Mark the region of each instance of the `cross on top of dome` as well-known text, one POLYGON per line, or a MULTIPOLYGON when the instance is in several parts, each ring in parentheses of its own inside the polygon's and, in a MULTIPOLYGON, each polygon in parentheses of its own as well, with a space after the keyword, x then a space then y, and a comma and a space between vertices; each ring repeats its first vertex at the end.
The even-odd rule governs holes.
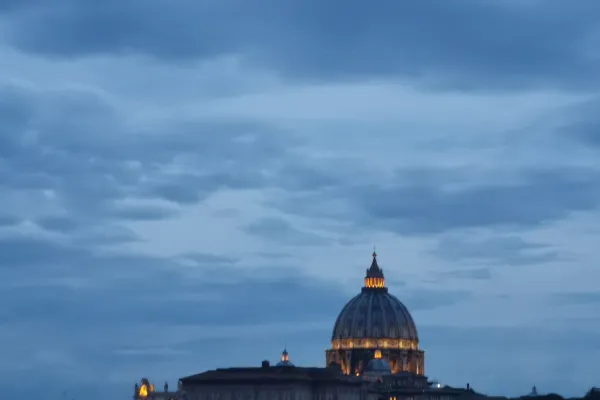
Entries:
POLYGON ((365 288, 372 289, 381 288, 385 288, 385 281, 383 271, 379 266, 377 262, 377 255, 374 249, 372 256, 373 258, 370 268, 366 270, 366 275, 364 281, 365 288))

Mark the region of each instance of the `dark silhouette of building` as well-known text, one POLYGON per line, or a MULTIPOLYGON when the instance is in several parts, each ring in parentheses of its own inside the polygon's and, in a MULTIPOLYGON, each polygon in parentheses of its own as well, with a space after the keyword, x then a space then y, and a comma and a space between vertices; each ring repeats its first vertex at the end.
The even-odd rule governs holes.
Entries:
POLYGON ((187 400, 206 400, 221 399, 225 400, 248 399, 262 400, 279 399, 342 399, 365 400, 378 400, 378 394, 370 388, 367 382, 359 378, 344 376, 339 370, 327 368, 303 367, 296 367, 289 359, 289 354, 284 350, 281 361, 273 367, 268 361, 263 361, 261 367, 249 368, 230 368, 213 370, 190 376, 181 379, 181 397, 185 395, 187 400))
MULTIPOLYGON (((331 339, 331 349, 326 350, 326 367, 322 368, 295 366, 286 348, 282 353, 280 361, 273 367, 268 360, 262 361, 261 367, 217 369, 181 378, 176 391, 170 392, 166 383, 163 392, 155 391, 154 385, 147 379, 143 379, 134 388, 134 399, 143 400, 315 400, 510 400, 505 397, 491 397, 477 392, 468 384, 463 388, 454 388, 430 382, 425 375, 425 353, 419 347, 419 340, 416 326, 407 308, 395 297, 388 292, 383 272, 379 265, 374 251, 371 266, 367 269, 362 291, 344 306, 335 323, 331 339)), ((539 395, 535 385, 530 393, 517 399, 565 400, 557 394, 539 395)), ((586 400, 600 400, 600 391, 593 387, 586 396, 586 400)))

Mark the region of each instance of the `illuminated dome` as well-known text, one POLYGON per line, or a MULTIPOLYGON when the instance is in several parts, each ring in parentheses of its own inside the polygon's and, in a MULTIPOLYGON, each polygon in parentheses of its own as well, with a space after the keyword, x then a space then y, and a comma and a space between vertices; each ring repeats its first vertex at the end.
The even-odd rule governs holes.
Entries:
POLYGON ((367 270, 363 288, 360 293, 349 301, 342 310, 335 323, 332 335, 332 342, 347 339, 367 339, 373 341, 372 346, 367 346, 372 348, 382 345, 377 343, 377 339, 402 340, 418 342, 418 335, 416 326, 408 310, 400 300, 388 293, 382 269, 377 265, 377 256, 374 251, 371 267, 367 270))
POLYGON ((282 351, 281 361, 276 364, 277 367, 294 367, 294 365, 289 359, 289 354, 285 348, 283 352, 282 351))
POLYGON ((351 375, 380 376, 390 368, 393 374, 404 372, 425 376, 425 352, 420 348, 416 326, 407 308, 395 297, 388 293, 383 272, 377 262, 377 255, 374 251, 371 266, 367 269, 363 287, 360 294, 351 299, 340 312, 333 329, 331 345, 325 352, 327 366, 338 365, 344 374, 351 375))

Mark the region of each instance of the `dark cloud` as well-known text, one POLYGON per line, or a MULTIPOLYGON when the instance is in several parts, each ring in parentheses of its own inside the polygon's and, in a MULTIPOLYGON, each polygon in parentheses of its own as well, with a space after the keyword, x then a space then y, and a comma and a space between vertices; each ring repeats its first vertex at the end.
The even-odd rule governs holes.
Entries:
POLYGON ((523 2, 456 0, 440 4, 436 0, 399 2, 388 0, 369 6, 358 0, 321 2, 313 0, 299 2, 263 0, 251 4, 237 0, 210 2, 181 1, 176 4, 165 0, 133 1, 125 5, 114 0, 104 2, 65 0, 58 6, 42 2, 4 3, 4 17, 7 21, 6 40, 21 50, 55 56, 68 57, 80 55, 142 53, 173 61, 200 59, 204 60, 231 54, 239 55, 244 62, 275 70, 288 77, 312 80, 352 79, 360 77, 403 76, 431 85, 465 89, 520 88, 527 86, 559 86, 586 90, 596 88, 600 82, 597 78, 598 61, 593 52, 598 39, 596 28, 600 20, 600 8, 594 0, 582 0, 565 8, 561 1, 523 2))
POLYGON ((28 320, 50 322, 60 314, 62 323, 78 325, 92 323, 97 319, 111 321, 116 325, 127 323, 149 323, 158 318, 166 324, 254 324, 302 320, 306 314, 306 321, 333 313, 346 296, 306 277, 283 272, 264 274, 236 268, 237 259, 218 255, 195 253, 173 258, 160 258, 124 253, 102 252, 93 248, 77 247, 43 239, 14 236, 0 240, 0 273, 13 278, 5 289, 8 296, 13 299, 12 306, 2 310, 3 320, 10 321, 28 320), (314 291, 310 298, 300 301, 294 296, 314 291), (153 309, 152 315, 142 311, 153 309), (197 278, 189 279, 186 272, 197 278), (198 307, 194 314, 188 311, 198 307))
POLYGON ((256 255, 262 258, 269 259, 279 259, 277 260, 283 259, 294 258, 294 255, 289 253, 279 252, 266 252, 262 251, 264 252, 257 252, 256 255))
POLYGON ((600 106, 600 100, 596 95, 593 99, 578 103, 575 105, 564 110, 561 114, 563 121, 561 125, 558 129, 558 133, 561 138, 566 138, 593 149, 600 147, 600 118, 597 111, 600 106))
POLYGON ((215 182, 209 182, 209 186, 201 185, 202 181, 201 177, 191 176, 181 176, 177 177, 173 177, 176 181, 169 180, 166 182, 154 184, 151 188, 148 189, 148 194, 169 201, 181 204, 194 204, 199 202, 207 194, 200 191, 201 187, 208 192, 213 191, 219 187, 219 182, 215 178, 215 182))
POLYGON ((92 228, 86 226, 84 231, 72 232, 72 238, 75 244, 86 246, 97 246, 123 244, 127 243, 140 242, 141 238, 134 232, 128 228, 118 224, 110 224, 105 224, 97 225, 92 228))
MULTIPOLYGON (((278 171, 283 172, 287 162, 282 162, 296 143, 293 137, 278 129, 250 121, 178 120, 166 125, 157 124, 145 132, 129 127, 116 107, 92 93, 72 91, 32 91, 13 86, 0 89, 0 141, 0 186, 15 191, 28 191, 28 198, 43 191, 51 192, 53 200, 69 210, 70 221, 60 220, 61 215, 44 215, 38 218, 39 223, 50 229, 67 229, 66 225, 75 221, 104 221, 111 218, 152 220, 168 218, 178 211, 176 205, 197 203, 221 189, 248 189, 283 184, 278 171), (170 206, 141 203, 137 200, 164 200, 174 204, 170 206), (272 178, 268 180, 263 177, 262 170, 273 170, 272 178)), ((20 210, 31 213, 37 210, 20 210)))
POLYGON ((330 243, 330 239, 311 232, 303 231, 296 228, 287 220, 277 217, 266 217, 245 226, 244 229, 247 233, 265 238, 274 241, 291 245, 326 245, 330 243))
MULTIPOLYGON (((177 326, 186 325, 211 327, 220 326, 235 328, 240 326, 276 323, 308 322, 312 319, 326 319, 336 312, 336 305, 345 299, 340 293, 330 291, 326 285, 320 286, 307 278, 297 277, 293 279, 277 278, 267 281, 262 276, 258 279, 238 271, 222 269, 221 273, 234 277, 231 282, 213 282, 209 276, 203 276, 199 282, 187 283, 168 273, 160 273, 140 265, 135 276, 120 278, 116 275, 109 284, 91 282, 80 289, 74 287, 50 285, 39 285, 30 289, 19 287, 3 290, 13 303, 9 309, 1 310, 2 320, 14 322, 25 320, 49 324, 54 321, 78 330, 101 321, 120 327, 129 325, 138 326, 158 321, 166 326, 177 326), (300 302, 298 296, 308 296, 300 302)), ((113 260, 105 259, 99 265, 113 260)), ((175 268, 165 263, 165 268, 175 268)))
POLYGON ((484 263, 488 264, 519 265, 536 264, 559 260, 564 257, 558 251, 547 245, 528 242, 517 236, 498 236, 485 239, 478 238, 474 236, 458 236, 444 237, 439 240, 436 248, 431 251, 432 254, 449 261, 459 263, 469 262, 475 264, 479 264, 484 263))
POLYGON ((573 133, 587 145, 596 147, 600 147, 600 120, 596 121, 588 121, 579 123, 569 127, 568 131, 573 133))
POLYGON ((137 205, 130 205, 132 206, 119 207, 115 207, 111 213, 111 214, 117 218, 128 220, 159 220, 168 218, 176 214, 177 210, 161 206, 137 205))
POLYGON ((52 216, 43 217, 37 220, 36 223, 43 228, 50 231, 69 232, 76 230, 82 226, 82 221, 78 221, 70 217, 66 216, 60 216, 56 215, 52 216))
POLYGON ((0 215, 0 227, 3 227, 16 225, 20 222, 20 218, 16 217, 17 216, 5 215, 0 215))
POLYGON ((566 293, 555 293, 552 297, 553 302, 563 305, 578 305, 595 304, 600 303, 600 293, 596 292, 570 292, 566 293))
POLYGON ((107 221, 98 221, 93 219, 79 218, 73 218, 67 215, 52 215, 36 219, 35 223, 45 231, 67 235, 78 245, 89 246, 119 244, 130 242, 138 241, 139 237, 132 231, 119 223, 111 223, 107 221))
MULTIPOLYGON (((146 188, 141 191, 144 195, 169 201, 180 204, 194 204, 203 200, 220 189, 246 189, 266 187, 275 183, 268 180, 257 170, 243 170, 227 172, 219 172, 215 170, 210 173, 199 173, 195 175, 186 173, 173 176, 169 174, 159 177, 155 181, 148 184, 146 188)), ((251 160, 247 160, 250 165, 258 161, 249 159, 251 160)), ((240 162, 238 156, 234 156, 236 161, 240 162)), ((222 151, 226 152, 228 150, 222 147, 222 151)))
POLYGON ((600 205, 600 173, 594 169, 574 168, 548 169, 516 169, 511 182, 496 181, 492 175, 484 183, 479 179, 472 179, 466 171, 447 170, 424 174, 423 170, 398 172, 396 178, 381 184, 363 184, 359 182, 341 181, 337 188, 291 195, 280 201, 272 201, 268 203, 287 212, 324 218, 349 220, 364 228, 384 229, 402 234, 417 235, 437 234, 459 229, 478 228, 496 228, 519 229, 533 227, 563 219, 576 211, 593 211, 600 205))
POLYGON ((241 211, 237 209, 227 208, 223 209, 216 210, 211 214, 214 216, 218 218, 235 218, 241 215, 241 211))
POLYGON ((63 260, 67 260, 76 264, 84 260, 88 253, 88 251, 69 247, 42 239, 19 236, 11 236, 0 239, 0 265, 3 269, 7 269, 27 267, 38 265, 46 265, 50 266, 63 260))
POLYGON ((571 211, 590 210, 595 209, 600 203, 600 188, 597 171, 579 170, 549 170, 547 171, 523 171, 522 178, 511 184, 493 183, 492 182, 450 191, 438 186, 419 185, 415 182, 400 182, 390 187, 379 187, 366 188, 358 196, 358 201, 368 216, 399 232, 429 233, 442 232, 450 229, 495 226, 533 226, 566 217, 571 211))
POLYGON ((472 297, 472 293, 461 290, 450 290, 448 289, 432 290, 419 289, 414 291, 404 291, 399 294, 403 303, 405 303, 410 310, 413 311, 429 310, 441 307, 450 306, 469 299, 472 297))
POLYGON ((449 271, 444 271, 437 274, 439 277, 446 278, 466 279, 481 280, 487 280, 493 278, 490 270, 486 268, 475 268, 473 269, 464 269, 449 271))
POLYGON ((218 268, 224 266, 230 268, 236 265, 234 264, 240 260, 234 257, 211 254, 201 253, 188 253, 180 256, 180 260, 191 261, 197 265, 209 266, 212 268, 218 268))

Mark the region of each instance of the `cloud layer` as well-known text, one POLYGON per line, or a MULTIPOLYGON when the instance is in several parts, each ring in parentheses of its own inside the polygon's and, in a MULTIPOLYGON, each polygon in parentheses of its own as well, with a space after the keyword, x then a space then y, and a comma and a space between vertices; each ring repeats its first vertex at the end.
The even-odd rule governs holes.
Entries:
POLYGON ((582 0, 567 7, 560 1, 381 1, 371 5, 356 1, 178 1, 0 1, 0 267, 2 382, 8 396, 26 398, 43 389, 50 398, 80 397, 91 390, 99 396, 127 396, 136 380, 146 375, 160 383, 216 366, 255 365, 265 358, 274 359, 286 343, 296 364, 322 365, 333 322, 346 301, 358 291, 375 243, 391 290, 413 311, 427 355, 427 374, 451 385, 470 384, 486 393, 524 394, 536 383, 540 391, 579 395, 594 383, 593 364, 598 355, 597 282, 600 188, 598 90, 600 7, 595 1, 582 0), (452 364, 459 357, 468 361, 460 372, 452 364))

